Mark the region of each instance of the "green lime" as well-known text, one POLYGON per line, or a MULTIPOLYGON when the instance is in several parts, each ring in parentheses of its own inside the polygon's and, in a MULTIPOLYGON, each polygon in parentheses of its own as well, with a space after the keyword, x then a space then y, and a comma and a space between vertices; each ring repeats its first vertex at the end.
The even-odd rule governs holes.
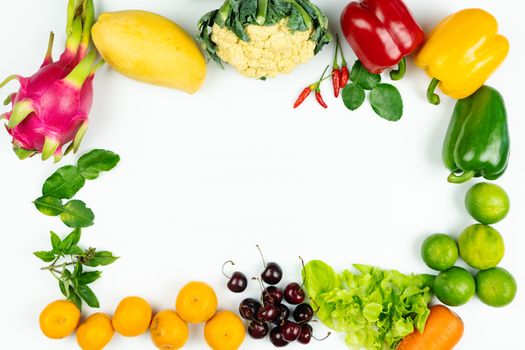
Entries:
POLYGON ((513 276, 506 270, 502 268, 496 267, 490 269, 478 272, 475 279, 476 281, 476 291, 479 298, 482 302, 490 306, 497 307, 502 307, 511 303, 516 295, 517 289, 517 283, 513 276))
POLYGON ((434 282, 434 292, 438 299, 445 304, 451 306, 459 306, 465 304, 474 296, 476 288, 474 279, 470 273, 465 268, 455 266, 447 270, 439 273, 434 282))
POLYGON ((424 261, 429 267, 435 270, 442 271, 449 269, 455 264, 458 258, 458 248, 454 239, 448 235, 444 234, 433 234, 425 239, 421 248, 421 254, 424 261))
POLYGON ((467 264, 474 268, 481 270, 485 270, 494 267, 502 260, 505 249, 503 239, 500 233, 490 226, 479 224, 468 226, 459 236, 458 243, 460 255, 467 264))
POLYGON ((510 207, 510 201, 506 192, 498 185, 487 183, 478 183, 470 188, 466 195, 465 201, 466 209, 474 219, 483 224, 493 224, 498 222, 505 218, 509 211, 510 207))

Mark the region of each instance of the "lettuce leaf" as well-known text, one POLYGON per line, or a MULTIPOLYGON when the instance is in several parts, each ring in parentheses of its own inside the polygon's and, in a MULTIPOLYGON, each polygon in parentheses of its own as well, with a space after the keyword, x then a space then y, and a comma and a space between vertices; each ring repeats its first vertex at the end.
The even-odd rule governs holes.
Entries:
POLYGON ((310 298, 319 308, 317 315, 322 322, 336 331, 346 333, 346 342, 351 349, 365 349, 376 350, 395 349, 399 342, 407 335, 417 329, 422 332, 430 312, 428 306, 432 296, 432 288, 434 276, 426 275, 406 275, 394 270, 383 270, 376 267, 365 265, 353 265, 357 272, 346 270, 338 274, 327 264, 317 259, 306 264, 303 275, 306 290, 310 298))

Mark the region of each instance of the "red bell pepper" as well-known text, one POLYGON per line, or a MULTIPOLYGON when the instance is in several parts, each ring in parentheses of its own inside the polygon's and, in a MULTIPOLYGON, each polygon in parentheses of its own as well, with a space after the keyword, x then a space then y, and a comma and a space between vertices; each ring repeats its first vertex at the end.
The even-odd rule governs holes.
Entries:
POLYGON ((346 39, 365 68, 374 74, 381 73, 384 69, 398 65, 398 70, 390 72, 392 79, 397 80, 403 77, 406 67, 404 57, 415 51, 425 40, 425 34, 402 0, 360 0, 362 1, 349 3, 344 9, 341 16, 341 27, 346 39))

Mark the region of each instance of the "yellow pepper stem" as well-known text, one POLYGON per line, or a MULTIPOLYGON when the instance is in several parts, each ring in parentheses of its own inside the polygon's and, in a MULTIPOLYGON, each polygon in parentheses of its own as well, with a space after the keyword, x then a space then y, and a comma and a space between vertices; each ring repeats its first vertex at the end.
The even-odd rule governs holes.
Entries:
POLYGON ((436 94, 435 91, 437 87, 440 82, 440 80, 433 78, 427 90, 427 99, 431 104, 435 105, 439 105, 440 103, 440 99, 439 95, 436 94))

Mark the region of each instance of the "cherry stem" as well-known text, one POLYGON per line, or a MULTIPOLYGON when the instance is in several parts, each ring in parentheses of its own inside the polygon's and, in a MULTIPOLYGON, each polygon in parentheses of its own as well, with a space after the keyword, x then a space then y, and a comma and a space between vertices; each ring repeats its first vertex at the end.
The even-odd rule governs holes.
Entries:
POLYGON ((227 264, 231 264, 233 267, 235 264, 232 260, 228 260, 230 261, 227 261, 223 264, 222 269, 222 273, 227 279, 231 279, 231 276, 226 275, 224 271, 224 269, 227 264))
POLYGON ((315 340, 321 342, 319 341, 323 341, 327 339, 332 333, 330 332, 328 332, 326 336, 324 338, 320 339, 316 338, 315 335, 312 334, 312 338, 315 340))
POLYGON ((264 267, 265 268, 267 267, 264 256, 261 249, 259 245, 256 245, 257 249, 258 249, 262 259, 264 267))
POLYGON ((299 255, 300 262, 301 260, 302 268, 302 272, 303 276, 302 281, 301 288, 303 288, 305 283, 306 278, 306 274, 305 265, 303 258, 300 256, 299 255))
MULTIPOLYGON (((268 293, 265 289, 263 281, 258 277, 252 277, 252 280, 257 280, 259 283, 261 288, 261 292, 264 294, 265 292, 268 296, 268 293)), ((263 304, 263 297, 261 294, 261 304, 263 304)))

